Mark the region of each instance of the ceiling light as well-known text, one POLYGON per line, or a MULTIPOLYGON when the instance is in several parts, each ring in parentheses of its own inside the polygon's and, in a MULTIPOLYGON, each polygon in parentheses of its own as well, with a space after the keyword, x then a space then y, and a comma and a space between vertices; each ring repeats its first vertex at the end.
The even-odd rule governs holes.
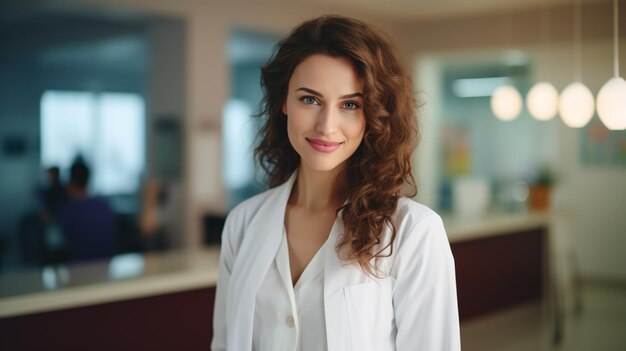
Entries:
POLYGON ((510 121, 516 118, 521 111, 522 105, 522 97, 516 88, 511 85, 504 85, 497 88, 494 92, 491 98, 491 109, 497 118, 504 121, 510 121))
POLYGON ((566 87, 562 92, 559 101, 559 111, 562 119, 568 127, 579 128, 585 126, 590 121, 593 116, 594 110, 594 98, 587 86, 580 82, 574 82, 566 87))
POLYGON ((526 99, 526 103, 530 114, 536 119, 542 121, 546 121, 551 119, 556 115, 558 108, 558 92, 552 84, 547 82, 539 82, 530 89, 526 99))
POLYGON ((618 1, 614 0, 614 77, 605 83, 598 94, 597 101, 597 111, 600 119, 608 129, 615 130, 621 130, 626 129, 626 82, 623 78, 619 76, 619 62, 618 31, 618 1))

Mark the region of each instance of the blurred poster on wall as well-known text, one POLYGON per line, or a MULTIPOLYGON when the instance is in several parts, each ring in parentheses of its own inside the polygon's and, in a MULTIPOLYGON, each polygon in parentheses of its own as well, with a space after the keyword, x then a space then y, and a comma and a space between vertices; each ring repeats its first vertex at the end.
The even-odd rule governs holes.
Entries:
POLYGON ((599 166, 626 167, 626 131, 613 131, 609 130, 603 125, 599 119, 595 118, 585 127, 581 129, 581 152, 582 164, 589 166, 599 166))
POLYGON ((443 129, 443 135, 444 171, 447 176, 457 176, 469 174, 471 170, 470 135, 468 130, 464 127, 451 124, 447 124, 443 129))

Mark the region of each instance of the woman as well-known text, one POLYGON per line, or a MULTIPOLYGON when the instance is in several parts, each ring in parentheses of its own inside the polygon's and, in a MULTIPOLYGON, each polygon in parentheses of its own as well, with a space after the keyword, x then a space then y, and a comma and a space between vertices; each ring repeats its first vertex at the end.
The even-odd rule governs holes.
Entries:
POLYGON ((441 218, 430 209, 401 195, 403 189, 413 196, 416 192, 411 170, 411 158, 418 134, 411 80, 387 40, 366 24, 345 17, 325 16, 303 23, 277 45, 277 52, 262 70, 263 114, 268 117, 261 131, 256 157, 269 176, 271 189, 244 202, 231 211, 224 227, 215 305, 213 350, 426 350, 460 350, 458 318, 453 260, 441 218))

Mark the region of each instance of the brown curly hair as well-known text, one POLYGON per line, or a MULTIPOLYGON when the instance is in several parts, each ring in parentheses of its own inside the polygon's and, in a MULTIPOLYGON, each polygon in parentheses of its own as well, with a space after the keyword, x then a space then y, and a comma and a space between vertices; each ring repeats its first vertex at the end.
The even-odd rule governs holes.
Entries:
POLYGON ((337 244, 336 250, 343 260, 358 263, 366 272, 374 273, 373 259, 392 255, 396 229, 392 219, 400 195, 403 190, 408 190, 407 196, 415 196, 417 189, 412 173, 411 157, 418 141, 419 132, 415 110, 415 101, 412 81, 391 44, 379 31, 360 21, 340 16, 323 16, 305 22, 294 29, 289 36, 278 43, 273 56, 261 70, 261 84, 264 94, 259 115, 267 118, 259 132, 259 143, 255 150, 255 159, 268 175, 270 188, 284 183, 300 164, 300 158, 290 143, 287 134, 287 121, 282 111, 290 78, 297 65, 310 55, 319 54, 350 59, 364 83, 364 111, 366 123, 363 141, 356 151, 349 159, 343 174, 347 180, 347 197, 345 205, 340 208, 345 233, 337 244), (381 235, 385 226, 391 228, 391 240, 381 245, 381 235), (386 255, 382 253, 391 248, 386 255))

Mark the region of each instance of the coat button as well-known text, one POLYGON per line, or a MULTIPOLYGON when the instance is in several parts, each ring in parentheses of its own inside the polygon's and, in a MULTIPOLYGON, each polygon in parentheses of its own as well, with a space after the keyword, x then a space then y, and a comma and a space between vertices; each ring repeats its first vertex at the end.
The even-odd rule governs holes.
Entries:
POLYGON ((286 325, 290 328, 294 328, 295 324, 295 320, 294 320, 293 316, 290 316, 286 318, 286 325))

